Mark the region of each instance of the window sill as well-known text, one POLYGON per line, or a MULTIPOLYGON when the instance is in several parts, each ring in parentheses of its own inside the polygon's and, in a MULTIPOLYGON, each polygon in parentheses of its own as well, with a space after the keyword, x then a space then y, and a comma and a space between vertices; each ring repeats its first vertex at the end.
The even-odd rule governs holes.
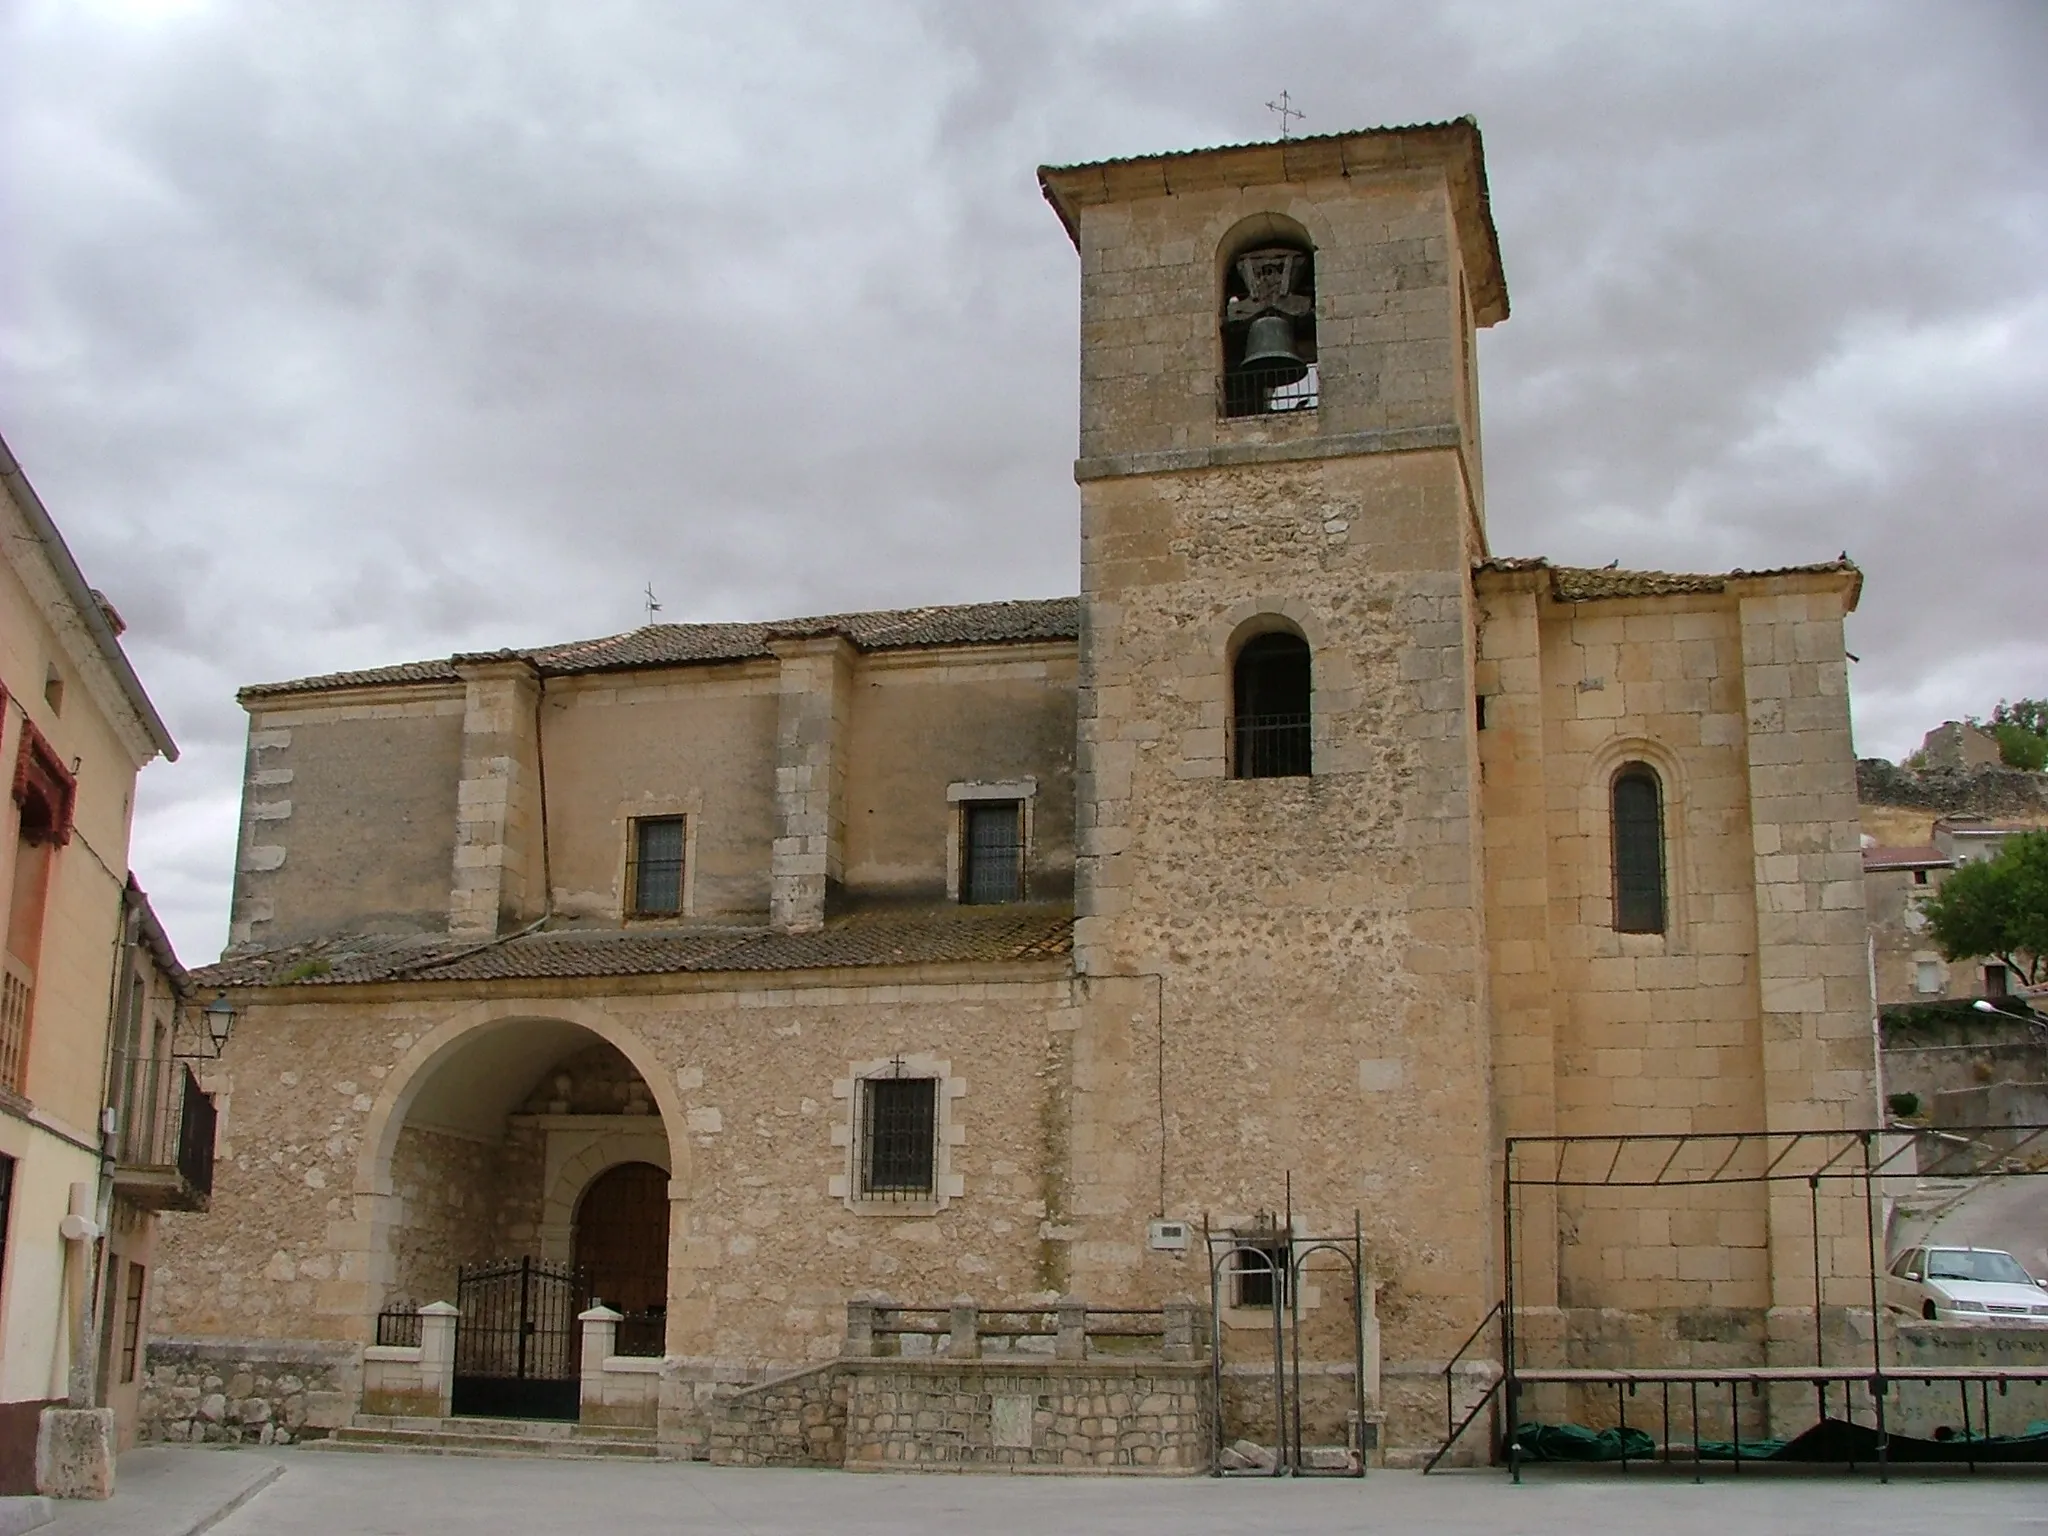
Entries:
POLYGON ((935 1198, 918 1201, 892 1201, 848 1197, 845 1201, 846 1208, 857 1215, 887 1217, 919 1218, 937 1216, 949 1202, 935 1198))

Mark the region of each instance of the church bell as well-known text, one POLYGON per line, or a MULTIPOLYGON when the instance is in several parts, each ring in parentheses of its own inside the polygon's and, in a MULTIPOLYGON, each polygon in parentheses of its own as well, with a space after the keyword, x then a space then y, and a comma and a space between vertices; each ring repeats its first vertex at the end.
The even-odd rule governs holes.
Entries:
POLYGON ((1242 367, 1246 371, 1257 370, 1263 379, 1286 384, 1298 382, 1307 375, 1308 367, 1297 351, 1291 320, 1283 314, 1263 314, 1252 320, 1247 332, 1242 367))

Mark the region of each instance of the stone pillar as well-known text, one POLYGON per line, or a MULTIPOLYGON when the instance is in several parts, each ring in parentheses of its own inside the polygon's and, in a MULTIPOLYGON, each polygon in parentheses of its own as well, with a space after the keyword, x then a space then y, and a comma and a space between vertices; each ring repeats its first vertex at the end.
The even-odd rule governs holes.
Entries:
POLYGON ((845 833, 845 762, 851 704, 853 647, 837 634, 802 638, 772 638, 767 642, 780 661, 775 794, 778 825, 771 855, 771 922, 776 929, 793 932, 813 931, 823 926, 828 890, 842 880, 845 833))
POLYGON ((35 1455, 35 1483, 37 1492, 51 1498, 100 1500, 111 1497, 115 1484, 115 1415, 111 1408, 47 1408, 40 1413, 35 1455))
POLYGON ((445 1302, 431 1302, 420 1307, 421 1329, 420 1373, 423 1386, 431 1385, 436 1394, 437 1414, 446 1418, 452 1411, 452 1392, 455 1369, 455 1346, 459 1310, 455 1305, 445 1302))
POLYGON ((978 1358, 980 1354, 978 1331, 978 1309, 972 1297, 962 1296, 955 1298, 951 1306, 947 1352, 949 1358, 962 1359, 978 1358))
POLYGON ((466 686, 461 773, 458 789, 456 841, 449 908, 450 933, 464 936, 491 936, 539 917, 546 905, 538 735, 539 678, 531 662, 515 656, 480 656, 459 660, 456 667, 466 686))
POLYGON ((859 1298, 848 1301, 846 1305, 846 1329, 841 1351, 842 1358, 868 1358, 874 1355, 874 1329, 875 1315, 879 1302, 875 1299, 859 1298))
POLYGON ((1079 1296, 1062 1295, 1056 1304, 1057 1332, 1055 1354, 1057 1358, 1079 1360, 1086 1359, 1086 1304, 1079 1296))
POLYGON ((580 1383, 580 1401, 585 1419, 591 1417, 590 1409, 604 1405, 605 1360, 615 1352, 617 1328, 623 1314, 601 1303, 579 1314, 578 1321, 582 1329, 580 1383))
MULTIPOLYGON (((1850 731, 1843 620, 1856 595, 1853 572, 1730 581, 1739 602, 1766 1129, 1773 1131, 1859 1127, 1879 1120, 1854 755, 1850 731)), ((1770 1185, 1768 1231, 1774 1360, 1812 1358, 1813 1239, 1808 1192, 1799 1182, 1770 1185)), ((1869 1308, 1867 1219, 1860 1184, 1831 1180, 1819 1192, 1820 1249, 1825 1307, 1869 1308)))
POLYGON ((1195 1358, 1195 1304, 1191 1298, 1183 1296, 1168 1299, 1163 1305, 1163 1354, 1165 1359, 1172 1361, 1187 1361, 1195 1358))

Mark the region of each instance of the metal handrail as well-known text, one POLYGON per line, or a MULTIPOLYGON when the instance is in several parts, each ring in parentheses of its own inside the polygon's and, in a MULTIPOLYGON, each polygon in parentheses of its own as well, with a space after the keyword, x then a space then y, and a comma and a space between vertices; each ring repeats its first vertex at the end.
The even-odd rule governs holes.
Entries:
POLYGON ((1445 1394, 1447 1435, 1444 1442, 1422 1468, 1425 1474, 1434 1469, 1470 1425, 1495 1397, 1506 1378, 1505 1371, 1494 1379, 1461 1420, 1456 1418, 1455 1397, 1455 1372, 1466 1354, 1496 1320, 1504 1318, 1505 1300, 1493 1305, 1449 1359, 1441 1372, 1445 1394))

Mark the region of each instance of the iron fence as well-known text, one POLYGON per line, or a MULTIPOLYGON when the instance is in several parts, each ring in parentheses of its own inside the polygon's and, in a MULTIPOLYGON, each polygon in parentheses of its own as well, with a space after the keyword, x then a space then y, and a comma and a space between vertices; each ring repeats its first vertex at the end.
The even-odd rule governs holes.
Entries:
POLYGON ((645 1311, 623 1314, 617 1326, 613 1352, 617 1356, 641 1358, 661 1358, 665 1352, 665 1310, 650 1309, 645 1311))
POLYGON ((412 1308, 397 1308, 378 1313, 376 1321, 375 1343, 379 1346, 410 1348, 422 1347, 423 1335, 422 1320, 417 1310, 412 1308))

